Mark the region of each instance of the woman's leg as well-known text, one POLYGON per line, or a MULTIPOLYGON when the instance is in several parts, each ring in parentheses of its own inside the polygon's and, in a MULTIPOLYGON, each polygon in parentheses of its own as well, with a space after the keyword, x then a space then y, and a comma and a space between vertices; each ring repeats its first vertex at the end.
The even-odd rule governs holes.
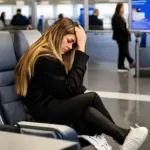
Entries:
MULTIPOLYGON (((29 112, 37 121, 61 124, 70 125, 76 123, 77 121, 82 119, 85 120, 85 127, 87 124, 88 128, 87 135, 89 131, 92 134, 101 134, 102 132, 108 134, 121 144, 124 140, 126 135, 125 135, 124 131, 128 132, 128 130, 123 130, 122 130, 117 126, 115 125, 108 112, 105 108, 97 94, 93 92, 90 93, 82 94, 78 96, 71 98, 67 100, 54 100, 49 102, 48 106, 46 106, 42 108, 35 106, 37 107, 33 107, 29 108, 28 106, 29 112)), ((78 128, 77 131, 79 133, 84 133, 85 135, 85 131, 78 131, 78 128)))
POLYGON ((92 92, 87 96, 91 96, 91 99, 93 99, 93 107, 95 108, 100 112, 108 119, 112 122, 115 123, 112 118, 111 116, 105 107, 100 97, 97 93, 93 92, 92 92))
POLYGON ((58 118, 58 121, 67 121, 63 119, 64 117, 68 118, 68 122, 72 122, 73 118, 80 118, 81 114, 83 114, 83 113, 87 107, 92 106, 94 107, 111 121, 114 123, 113 119, 112 118, 106 109, 100 98, 98 94, 94 92, 90 92, 88 93, 82 94, 71 98, 66 100, 58 100, 58 99, 50 101, 44 108, 43 110, 41 107, 36 106, 32 106, 30 110, 36 116, 42 120, 48 119, 48 122, 51 118, 52 120, 50 121, 56 120, 57 122, 57 118, 58 118), (35 111, 36 109, 40 109, 43 113, 45 117, 40 117, 39 113, 34 113, 34 109, 35 111), (48 116, 45 116, 45 111, 52 112, 49 114, 48 112, 48 116), (70 112, 71 114, 67 113, 70 112), (59 117, 60 116, 61 114, 61 117, 59 117), (57 117, 54 116, 59 116, 57 117))
POLYGON ((91 107, 87 108, 84 114, 84 116, 85 120, 86 120, 93 124, 94 129, 95 133, 97 129, 97 134, 99 134, 99 130, 108 135, 115 139, 118 143, 122 145, 124 142, 124 141, 130 130, 128 129, 123 129, 119 127, 113 123, 109 120, 102 114, 96 109, 94 107, 91 107))
POLYGON ((124 52, 124 48, 123 44, 124 46, 123 42, 118 42, 120 41, 117 42, 118 46, 118 69, 122 69, 124 66, 125 55, 124 52))
POLYGON ((124 42, 124 50, 125 56, 127 59, 130 65, 131 64, 134 62, 134 61, 129 52, 129 42, 124 42))

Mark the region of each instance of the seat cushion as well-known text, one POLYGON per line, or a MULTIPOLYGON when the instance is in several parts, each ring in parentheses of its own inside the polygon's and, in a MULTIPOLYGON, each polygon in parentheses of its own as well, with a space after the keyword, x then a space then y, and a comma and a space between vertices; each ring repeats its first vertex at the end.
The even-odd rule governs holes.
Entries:
POLYGON ((1 106, 2 110, 4 114, 5 123, 8 124, 13 124, 11 125, 18 123, 16 122, 26 120, 26 118, 23 102, 24 99, 23 98, 16 95, 16 93, 14 85, 11 85, 7 86, 0 88, 0 92, 1 106))
POLYGON ((2 72, 7 71, 14 70, 15 67, 17 63, 16 57, 14 51, 13 44, 11 36, 9 32, 1 31, 0 32, 0 72, 4 71, 2 72))
POLYGON ((22 104, 23 98, 16 95, 16 91, 14 85, 14 70, 17 63, 17 62, 13 46, 13 44, 11 36, 9 32, 3 32, 5 31, 1 32, 0 33, 0 74, 0 109, 3 115, 3 119, 4 123, 9 124, 14 124, 19 121, 21 121, 25 119, 25 113, 23 103, 22 104))

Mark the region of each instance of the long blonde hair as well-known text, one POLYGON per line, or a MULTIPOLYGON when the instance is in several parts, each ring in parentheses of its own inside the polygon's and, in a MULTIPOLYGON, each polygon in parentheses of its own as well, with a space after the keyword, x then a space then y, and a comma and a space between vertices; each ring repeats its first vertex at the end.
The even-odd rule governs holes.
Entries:
POLYGON ((34 74, 34 70, 35 64, 38 58, 47 55, 51 56, 49 57, 54 57, 58 59, 65 65, 66 71, 67 73, 72 66, 72 64, 74 59, 74 55, 75 51, 73 50, 62 56, 60 50, 61 43, 63 38, 66 34, 74 34, 75 36, 75 27, 79 25, 68 18, 65 18, 55 22, 42 36, 41 38, 32 45, 29 48, 24 54, 21 58, 19 62, 16 67, 15 72, 15 85, 17 94, 22 96, 26 96, 27 92, 28 85, 31 79, 34 74))

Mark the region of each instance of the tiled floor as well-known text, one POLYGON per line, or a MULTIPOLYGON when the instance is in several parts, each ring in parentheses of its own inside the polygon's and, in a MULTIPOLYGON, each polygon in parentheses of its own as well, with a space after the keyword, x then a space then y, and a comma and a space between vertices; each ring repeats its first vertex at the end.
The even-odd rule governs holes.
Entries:
POLYGON ((150 95, 150 78, 143 78, 137 79, 133 77, 134 73, 134 70, 130 70, 129 72, 122 73, 118 72, 116 68, 116 64, 108 63, 102 63, 100 64, 89 64, 88 69, 88 89, 92 90, 101 91, 117 92, 130 93, 136 93, 150 95))

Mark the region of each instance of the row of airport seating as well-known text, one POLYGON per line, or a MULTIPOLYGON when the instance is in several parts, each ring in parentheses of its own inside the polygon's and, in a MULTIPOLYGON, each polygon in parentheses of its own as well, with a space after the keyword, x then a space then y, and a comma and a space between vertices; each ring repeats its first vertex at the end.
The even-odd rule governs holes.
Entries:
MULTIPOLYGON (((26 49, 33 43, 38 39, 41 37, 41 33, 35 30, 27 30, 25 31, 19 31, 15 32, 13 38, 12 37, 10 33, 6 31, 1 31, 0 34, 0 88, 0 130, 3 131, 13 132, 32 135, 41 136, 60 139, 65 140, 74 141, 79 143, 79 141, 76 133, 71 127, 60 125, 51 124, 39 123, 34 122, 33 120, 26 112, 23 104, 24 98, 16 95, 16 93, 14 83, 14 70, 16 65, 26 49)), ((79 145, 79 149, 81 149, 80 143, 79 145)))

